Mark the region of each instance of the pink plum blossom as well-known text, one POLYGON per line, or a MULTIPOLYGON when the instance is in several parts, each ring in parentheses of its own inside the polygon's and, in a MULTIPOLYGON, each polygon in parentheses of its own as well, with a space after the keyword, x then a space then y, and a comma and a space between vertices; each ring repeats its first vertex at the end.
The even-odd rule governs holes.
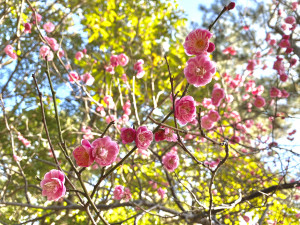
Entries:
POLYGON ((206 115, 202 117, 201 120, 201 126, 206 129, 211 129, 213 126, 214 122, 210 120, 209 116, 207 115, 206 115))
POLYGON ((210 161, 205 161, 204 164, 209 166, 210 168, 214 168, 215 167, 220 163, 220 159, 217 159, 217 160, 209 162, 210 161))
POLYGON ((66 192, 66 188, 64 184, 65 182, 65 177, 64 173, 58 170, 54 169, 45 174, 44 178, 40 183, 41 188, 42 186, 42 194, 43 196, 47 196, 47 200, 49 201, 54 200, 52 201, 57 201, 62 197, 64 196, 66 192))
POLYGON ((115 73, 114 68, 112 65, 108 65, 110 66, 105 66, 106 73, 107 72, 111 74, 114 74, 115 73))
POLYGON ((124 198, 125 202, 127 202, 131 199, 132 195, 129 188, 125 188, 124 193, 123 200, 124 198))
POLYGON ((164 131, 165 135, 165 140, 171 142, 177 142, 177 135, 173 132, 175 131, 169 128, 165 128, 165 133, 164 131))
POLYGON ((112 55, 110 58, 110 60, 111 66, 115 67, 119 65, 118 56, 116 55, 112 55))
POLYGON ((255 95, 262 95, 264 91, 264 86, 261 85, 257 86, 257 87, 253 89, 252 94, 255 95))
POLYGON ((85 167, 89 167, 94 162, 94 158, 92 152, 93 150, 91 145, 89 141, 84 139, 81 142, 81 146, 77 147, 73 152, 73 155, 75 159, 78 166, 85 167))
POLYGON ((53 54, 49 47, 45 45, 41 47, 40 50, 40 55, 44 60, 47 56, 47 60, 49 61, 52 61, 53 59, 53 54))
POLYGON ((287 81, 288 77, 288 75, 284 73, 282 73, 282 75, 281 73, 279 77, 282 82, 283 82, 287 81))
POLYGON ((17 60, 17 55, 14 51, 14 49, 11 45, 7 45, 4 50, 6 54, 10 57, 15 60, 16 58, 17 60))
POLYGON ((285 90, 281 90, 281 97, 284 98, 288 98, 290 94, 285 90))
POLYGON ((139 70, 136 76, 139 80, 141 78, 145 75, 145 71, 143 70, 140 71, 139 70))
POLYGON ((75 58, 80 61, 83 57, 84 56, 83 52, 79 51, 75 54, 75 58))
POLYGON ((165 194, 165 190, 160 187, 161 188, 158 188, 157 192, 160 196, 162 200, 163 199, 165 194))
POLYGON ((286 17, 284 21, 287 23, 292 25, 293 24, 297 21, 296 20, 294 16, 289 16, 287 17, 286 17))
POLYGON ((128 64, 129 58, 123 53, 117 56, 118 57, 118 61, 119 65, 124 66, 126 66, 128 64))
POLYGON ((209 119, 214 122, 216 122, 220 120, 221 118, 218 112, 214 110, 210 110, 207 115, 208 115, 209 119))
POLYGON ((278 73, 279 74, 285 73, 284 72, 285 70, 283 62, 283 59, 279 57, 276 58, 278 59, 274 62, 273 69, 275 69, 278 73))
POLYGON ((34 25, 36 21, 35 21, 36 19, 38 23, 42 21, 42 16, 39 14, 35 12, 33 14, 33 23, 34 25))
POLYGON ((153 135, 152 131, 148 130, 149 129, 145 126, 142 126, 138 128, 136 134, 136 141, 135 139, 136 145, 137 147, 142 150, 146 150, 149 146, 151 143, 153 139, 153 135))
POLYGON ((269 43, 272 47, 273 46, 276 44, 276 40, 275 39, 271 39, 269 43))
POLYGON ((120 200, 124 199, 126 202, 130 200, 132 195, 131 194, 130 190, 129 188, 125 188, 121 185, 117 185, 114 190, 113 195, 114 193, 114 199, 116 200, 120 200))
POLYGON ((207 52, 211 53, 212 52, 215 50, 215 46, 214 43, 210 42, 208 47, 207 52))
POLYGON ((21 133, 18 133, 18 136, 17 136, 20 142, 21 141, 25 147, 30 147, 31 146, 31 142, 25 138, 23 137, 21 133))
POLYGON ((216 72, 216 66, 215 62, 211 61, 207 55, 203 54, 199 55, 196 55, 198 56, 191 58, 187 61, 187 65, 184 71, 185 76, 188 82, 188 83, 192 84, 196 87, 203 86, 211 82, 212 78, 212 77, 216 72))
POLYGON ((241 139, 239 136, 234 136, 230 139, 230 143, 235 144, 236 143, 240 143, 241 139))
POLYGON ((117 120, 115 115, 108 115, 106 118, 106 123, 108 124, 112 121, 116 121, 117 120))
POLYGON ((53 23, 49 22, 47 22, 47 23, 43 25, 43 27, 46 32, 51 33, 53 30, 54 32, 55 26, 53 23))
POLYGON ((229 54, 233 56, 234 55, 236 55, 236 50, 231 46, 230 46, 226 48, 221 52, 224 54, 229 54))
POLYGON ((127 100, 125 104, 124 103, 123 107, 124 112, 126 109, 130 109, 131 105, 130 100, 127 100))
POLYGON ((225 91, 221 88, 215 88, 212 93, 212 99, 211 97, 212 103, 213 105, 218 106, 220 105, 222 99, 225 98, 225 91))
POLYGON ((86 85, 90 86, 94 83, 95 79, 90 73, 86 73, 82 75, 81 74, 80 78, 86 85))
POLYGON ((290 47, 290 43, 288 39, 282 39, 279 44, 278 44, 280 48, 289 48, 290 47))
POLYGON ((123 82, 127 82, 127 76, 124 72, 124 74, 122 74, 121 78, 123 82))
POLYGON ((264 107, 266 103, 264 98, 260 96, 258 96, 255 98, 254 105, 258 108, 264 107))
POLYGON ((295 11, 296 11, 298 6, 298 2, 296 1, 291 3, 292 5, 292 10, 295 11))
POLYGON ((179 163, 179 158, 177 154, 177 152, 171 151, 167 153, 163 156, 162 161, 162 162, 164 166, 167 171, 172 172, 178 167, 179 163))
POLYGON ((209 41, 212 36, 212 33, 205 29, 197 29, 195 30, 194 30, 188 34, 183 45, 186 53, 188 55, 199 55, 206 52, 209 47, 209 41))
POLYGON ((44 37, 45 39, 48 43, 52 49, 53 51, 57 51, 59 49, 59 45, 56 40, 57 39, 46 37, 47 36, 44 37))
POLYGON ((90 127, 83 126, 81 129, 82 132, 84 133, 83 138, 89 140, 93 139, 94 137, 92 133, 92 131, 90 127))
POLYGON ((31 33, 31 29, 32 27, 30 23, 25 23, 24 26, 24 32, 27 33, 31 33))
POLYGON ((272 87, 270 90, 270 97, 272 98, 281 97, 281 92, 278 88, 272 87))
POLYGON ((121 118, 120 117, 121 121, 121 122, 126 123, 129 121, 129 116, 127 114, 123 114, 121 118))
POLYGON ((203 107, 210 109, 210 108, 214 108, 214 106, 212 104, 212 100, 209 98, 204 98, 202 102, 203 107))
POLYGON ((105 97, 104 95, 103 101, 107 104, 108 108, 113 109, 115 106, 115 104, 112 97, 110 95, 106 95, 105 97))
POLYGON ((166 138, 164 129, 159 129, 156 133, 155 131, 154 138, 156 142, 157 142, 165 140, 166 138))
POLYGON ((124 144, 131 143, 131 142, 135 141, 136 137, 136 130, 132 128, 122 128, 121 131, 121 135, 122 143, 124 144))
POLYGON ((80 76, 76 73, 78 72, 72 71, 71 71, 68 76, 69 78, 70 83, 73 83, 71 84, 76 83, 74 82, 80 80, 80 76))
POLYGON ((117 185, 114 190, 113 195, 114 193, 114 199, 117 200, 121 200, 123 198, 124 194, 124 187, 121 185, 117 185))
POLYGON ((99 164, 102 167, 111 165, 116 159, 117 156, 119 152, 119 148, 118 144, 114 141, 113 142, 109 136, 103 138, 99 138, 92 142, 92 146, 93 150, 92 151, 92 155, 95 159, 95 162, 99 164))
POLYGON ((298 60, 295 58, 291 58, 290 61, 290 65, 292 68, 295 64, 296 66, 296 64, 298 60))
POLYGON ((99 104, 96 109, 97 112, 99 112, 101 117, 104 117, 106 114, 105 110, 102 104, 99 104))
POLYGON ((244 220, 244 221, 248 223, 250 220, 251 219, 247 216, 246 215, 242 216, 244 220))
POLYGON ((253 71, 256 65, 256 64, 255 60, 250 60, 249 59, 248 64, 246 69, 250 71, 253 71))
POLYGON ((196 103, 193 97, 191 96, 184 96, 184 97, 178 100, 176 100, 175 105, 175 115, 177 119, 179 124, 184 125, 188 124, 187 123, 192 121, 196 116, 196 103))
POLYGON ((143 61, 143 59, 139 59, 134 65, 134 70, 136 71, 143 70, 144 59, 143 61))
POLYGON ((289 47, 288 46, 285 52, 287 54, 289 54, 293 52, 295 50, 293 48, 289 47))
POLYGON ((129 115, 131 114, 131 109, 129 108, 127 108, 124 110, 124 114, 129 115))
POLYGON ((139 59, 134 65, 134 70, 138 72, 136 76, 137 76, 138 79, 142 78, 145 74, 145 72, 143 68, 144 61, 141 59, 139 59))
POLYGON ((62 58, 65 54, 63 50, 61 48, 58 53, 59 57, 62 58))

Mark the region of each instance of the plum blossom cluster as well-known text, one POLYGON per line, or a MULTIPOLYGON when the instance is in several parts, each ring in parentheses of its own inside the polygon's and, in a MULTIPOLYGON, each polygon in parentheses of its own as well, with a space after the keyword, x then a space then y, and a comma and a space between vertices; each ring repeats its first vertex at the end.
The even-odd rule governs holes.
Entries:
POLYGON ((43 196, 47 196, 47 200, 50 201, 57 201, 64 196, 66 192, 66 188, 64 184, 65 182, 65 177, 64 173, 58 170, 52 169, 54 170, 52 170, 48 172, 44 175, 44 179, 40 182, 40 185, 42 189, 42 194, 43 196))
POLYGON ((165 140, 169 142, 176 142, 177 140, 177 136, 172 129, 168 128, 161 127, 161 129, 160 129, 155 133, 155 137, 154 137, 156 142, 162 141, 165 140))
POLYGON ((114 190, 113 195, 114 193, 114 199, 117 200, 125 200, 125 202, 127 202, 131 199, 132 195, 129 188, 125 188, 121 185, 117 185, 114 190))
POLYGON ((147 154, 146 152, 151 143, 153 139, 153 135, 152 131, 148 130, 149 129, 145 126, 141 126, 136 130, 132 128, 122 128, 121 131, 121 135, 122 143, 126 144, 131 143, 134 141, 141 154, 147 154))
POLYGON ((270 90, 270 97, 273 98, 287 98, 289 97, 289 93, 285 90, 283 89, 281 90, 275 87, 272 87, 270 90))
POLYGON ((164 199, 164 194, 165 196, 166 191, 160 187, 159 189, 158 187, 157 193, 160 195, 161 199, 164 199))
POLYGON ((126 66, 128 64, 129 60, 128 56, 126 56, 123 52, 122 54, 116 55, 111 55, 110 60, 110 65, 106 66, 105 68, 108 73, 112 74, 116 73, 115 72, 114 68, 118 66, 118 65, 122 66, 126 66))
MULTIPOLYGON (((105 107, 101 104, 98 105, 96 109, 96 110, 100 115, 102 117, 106 117, 105 119, 106 123, 110 123, 111 121, 115 121, 115 123, 118 129, 121 129, 121 125, 123 124, 127 124, 129 120, 129 116, 131 115, 131 104, 130 100, 128 100, 124 103, 123 108, 124 114, 120 117, 118 118, 113 114, 106 115, 105 107)), ((106 105, 107 109, 115 109, 116 105, 112 97, 113 96, 107 95, 105 96, 104 96, 103 100, 106 105)))
POLYGON ((226 48, 221 52, 224 54, 228 54, 233 56, 236 55, 236 50, 231 46, 230 46, 226 48))
POLYGON ((215 122, 219 121, 221 118, 218 112, 214 110, 210 110, 207 115, 203 116, 201 119, 201 126, 206 129, 210 129, 213 128, 215 122))
POLYGON ((83 138, 83 139, 90 140, 94 138, 94 136, 93 136, 91 128, 88 126, 82 126, 81 131, 84 133, 83 138))
POLYGON ((17 136, 20 142, 21 141, 25 147, 30 147, 31 146, 31 142, 25 138, 24 138, 22 134, 18 132, 18 136, 17 136))
POLYGON ((196 87, 203 86, 211 82, 212 78, 216 71, 216 64, 209 59, 208 53, 213 52, 215 48, 214 44, 210 40, 213 34, 207 30, 203 29, 196 29, 188 34, 183 45, 187 55, 196 55, 195 57, 191 58, 187 61, 187 65, 184 70, 185 76, 188 82, 196 87))
POLYGON ((118 144, 114 141, 113 142, 109 136, 102 138, 98 138, 91 143, 87 140, 83 139, 80 146, 76 148, 73 152, 73 155, 75 159, 78 166, 84 167, 88 167, 94 163, 92 162, 96 162, 99 166, 103 167, 111 165, 116 159, 119 152, 119 148, 118 144))
POLYGON ((77 72, 73 71, 69 72, 68 76, 70 84, 71 82, 72 84, 81 80, 83 83, 89 86, 90 86, 94 83, 95 79, 90 73, 86 73, 80 76, 79 76, 77 72))
POLYGON ((211 161, 206 161, 203 163, 213 169, 214 168, 216 168, 220 162, 222 160, 218 159, 217 160, 211 161))
MULTIPOLYGON (((41 47, 39 52, 41 57, 45 60, 47 57, 47 61, 52 61, 54 57, 53 51, 54 52, 55 52, 59 50, 59 44, 58 44, 56 39, 49 37, 45 36, 44 38, 45 40, 49 46, 45 45, 44 45, 41 47), (51 50, 50 48, 51 46, 51 50)), ((49 22, 48 22, 43 25, 44 30, 48 33, 50 33, 54 31, 55 30, 55 26, 53 23, 49 22)), ((38 22, 40 22, 42 18, 38 16, 37 15, 38 22)), ((35 17, 34 20, 35 22, 35 17)))

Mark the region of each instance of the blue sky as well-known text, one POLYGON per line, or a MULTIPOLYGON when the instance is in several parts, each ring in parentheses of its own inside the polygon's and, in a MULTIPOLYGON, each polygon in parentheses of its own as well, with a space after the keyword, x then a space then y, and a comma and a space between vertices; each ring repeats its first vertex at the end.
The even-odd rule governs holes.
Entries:
POLYGON ((202 14, 199 10, 199 5, 202 4, 210 5, 215 1, 213 0, 177 0, 177 1, 179 5, 186 13, 189 22, 198 22, 198 24, 202 16, 202 14))

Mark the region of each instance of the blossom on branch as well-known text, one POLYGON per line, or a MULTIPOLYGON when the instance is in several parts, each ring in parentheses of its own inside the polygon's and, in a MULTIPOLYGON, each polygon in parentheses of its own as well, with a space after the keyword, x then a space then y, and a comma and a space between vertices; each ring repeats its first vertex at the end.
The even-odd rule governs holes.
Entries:
POLYGON ((209 47, 209 40, 212 36, 212 33, 209 31, 205 29, 196 29, 188 34, 183 45, 186 53, 188 55, 199 55, 203 53, 207 52, 207 51, 209 47))
POLYGON ((123 144, 127 144, 133 142, 136 138, 136 130, 132 128, 122 128, 121 131, 121 136, 122 142, 123 144))
POLYGON ((95 159, 95 162, 99 164, 102 167, 111 165, 116 159, 117 156, 119 152, 119 148, 118 144, 114 141, 113 142, 109 136, 103 138, 99 138, 92 142, 92 146, 93 150, 92 151, 92 155, 95 159))
POLYGON ((171 151, 167 153, 163 156, 162 162, 164 166, 167 171, 172 172, 178 167, 179 163, 179 156, 178 158, 177 152, 173 151, 171 151))
POLYGON ((88 140, 83 139, 81 142, 81 146, 77 147, 73 152, 73 155, 75 159, 78 166, 85 167, 89 167, 93 163, 95 159, 92 153, 93 148, 88 140))
POLYGON ((185 76, 188 82, 188 83, 192 84, 196 87, 203 86, 211 82, 212 78, 212 77, 216 72, 216 66, 215 62, 211 61, 207 55, 206 54, 202 54, 195 57, 191 58, 187 61, 187 65, 184 71, 185 76))
POLYGON ((135 139, 136 145, 137 147, 142 150, 146 150, 149 146, 151 143, 153 139, 153 135, 152 131, 148 130, 149 129, 145 126, 142 126, 138 128, 136 134, 136 141, 135 139))
POLYGON ((65 182, 65 177, 64 173, 58 170, 54 169, 49 172, 45 174, 44 178, 40 183, 41 188, 42 186, 42 194, 43 196, 47 196, 47 200, 49 201, 54 200, 52 201, 57 201, 62 197, 64 196, 66 192, 66 188, 64 184, 65 182))
POLYGON ((179 124, 184 125, 188 124, 187 123, 192 121, 196 116, 196 103, 193 97, 191 96, 184 96, 184 97, 178 100, 176 100, 175 105, 175 113, 174 111, 177 120, 179 124))

